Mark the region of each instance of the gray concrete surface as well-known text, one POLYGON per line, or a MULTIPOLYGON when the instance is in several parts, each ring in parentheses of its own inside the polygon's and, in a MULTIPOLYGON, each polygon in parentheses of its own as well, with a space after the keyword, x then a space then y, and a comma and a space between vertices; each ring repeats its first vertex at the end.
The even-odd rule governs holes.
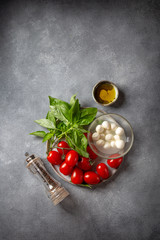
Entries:
POLYGON ((0 240, 51 240, 66 240, 71 239, 84 240, 101 240, 105 239, 118 240, 160 240, 160 182, 159 178, 160 162, 160 129, 159 125, 160 117, 160 69, 159 65, 160 59, 160 30, 159 26, 160 6, 159 1, 73 1, 69 0, 51 1, 46 0, 28 1, 2 1, 0 5, 0 63, 1 67, 0 74, 0 169, 0 240), (133 126, 135 137, 134 146, 125 159, 124 165, 119 173, 110 183, 101 185, 94 190, 90 190, 73 186, 59 179, 53 172, 47 163, 46 168, 69 190, 70 196, 55 208, 46 196, 43 188, 25 167, 24 152, 34 153, 43 158, 45 157, 45 145, 39 139, 27 134, 40 128, 33 121, 44 117, 48 109, 48 95, 68 101, 72 95, 76 93, 82 106, 99 106, 93 101, 91 93, 93 85, 104 78, 116 83, 121 91, 120 99, 116 105, 108 108, 99 107, 106 111, 120 114, 127 118, 133 126))

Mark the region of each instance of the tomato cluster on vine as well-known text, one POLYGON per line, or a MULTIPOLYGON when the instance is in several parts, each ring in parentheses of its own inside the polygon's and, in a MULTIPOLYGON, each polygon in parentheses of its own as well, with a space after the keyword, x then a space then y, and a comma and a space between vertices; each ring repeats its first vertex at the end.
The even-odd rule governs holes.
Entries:
MULTIPOLYGON (((74 184, 81 184, 85 183, 93 185, 98 184, 101 180, 106 179, 110 177, 110 174, 107 166, 105 163, 101 163, 97 164, 96 168, 96 172, 92 170, 92 165, 96 163, 95 162, 94 160, 98 157, 97 156, 92 150, 88 144, 87 149, 88 154, 89 152, 89 158, 84 157, 80 156, 79 155, 75 150, 71 150, 69 146, 65 141, 61 141, 57 146, 57 151, 50 151, 47 158, 49 162, 53 165, 60 165, 59 167, 59 171, 64 175, 71 175, 71 182, 74 184)), ((116 159, 108 159, 107 162, 110 167, 114 168, 118 168, 121 163, 123 159, 122 158, 118 158, 116 159)))

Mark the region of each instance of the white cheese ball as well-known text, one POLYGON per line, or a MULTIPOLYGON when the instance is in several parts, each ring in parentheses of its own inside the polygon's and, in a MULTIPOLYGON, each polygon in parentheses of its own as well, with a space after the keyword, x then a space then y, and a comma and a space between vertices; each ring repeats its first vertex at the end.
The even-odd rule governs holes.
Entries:
POLYGON ((114 130, 118 127, 117 126, 115 123, 111 123, 111 129, 114 130))
POLYGON ((108 141, 113 139, 113 135, 112 134, 108 134, 105 136, 105 140, 108 141))
POLYGON ((100 136, 97 132, 96 132, 92 134, 92 137, 93 141, 99 140, 100 136))
POLYGON ((120 140, 120 136, 118 135, 114 135, 114 139, 116 140, 120 140))
POLYGON ((117 135, 121 135, 124 134, 124 129, 120 127, 118 127, 115 132, 117 135))
POLYGON ((125 142, 122 140, 116 140, 115 144, 118 149, 123 149, 125 145, 125 142))
POLYGON ((112 132, 110 130, 106 130, 105 133, 106 134, 110 134, 112 132))
POLYGON ((115 141, 111 141, 110 143, 111 147, 115 147, 115 141))
POLYGON ((104 140, 106 135, 102 133, 101 135, 100 133, 100 138, 104 140))
POLYGON ((96 128, 97 133, 102 133, 104 130, 105 129, 101 126, 103 125, 97 125, 96 128))
POLYGON ((111 146, 109 142, 106 142, 104 146, 104 149, 107 150, 111 148, 111 146))
POLYGON ((104 128, 109 130, 110 128, 110 123, 107 121, 103 121, 102 125, 103 127, 104 128))
POLYGON ((100 139, 96 142, 97 147, 98 146, 104 146, 105 142, 104 140, 100 139))

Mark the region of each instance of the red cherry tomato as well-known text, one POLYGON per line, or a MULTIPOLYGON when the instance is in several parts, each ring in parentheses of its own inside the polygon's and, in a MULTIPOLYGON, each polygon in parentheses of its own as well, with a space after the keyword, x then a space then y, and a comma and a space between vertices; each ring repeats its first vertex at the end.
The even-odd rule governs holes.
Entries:
MULTIPOLYGON (((108 159, 107 162, 110 167, 118 169, 117 168, 119 167, 123 160, 123 157, 119 157, 121 158, 112 159, 108 159)), ((117 157, 120 155, 118 154, 114 154, 109 157, 117 157)))
POLYGON ((109 171, 107 166, 105 166, 107 165, 103 163, 99 163, 96 168, 96 170, 99 176, 103 178, 103 179, 107 179, 109 176, 109 171))
POLYGON ((73 170, 71 177, 71 179, 72 183, 77 184, 81 184, 83 181, 83 171, 77 167, 73 170))
POLYGON ((72 173, 73 169, 73 167, 69 166, 64 160, 63 164, 62 162, 59 169, 62 174, 66 175, 70 175, 72 173))
POLYGON ((79 157, 77 152, 73 150, 72 150, 68 152, 65 158, 65 161, 69 166, 74 167, 78 161, 79 157))
POLYGON ((91 166, 89 158, 82 157, 80 161, 78 163, 78 167, 83 170, 86 171, 91 170, 92 166, 91 166))
MULTIPOLYGON (((60 141, 62 142, 59 142, 57 146, 63 148, 70 148, 68 144, 64 141, 60 141)), ((70 150, 65 149, 61 149, 57 148, 58 152, 62 155, 64 154, 65 156, 70 150)))
POLYGON ((94 160, 95 158, 96 160, 97 156, 92 150, 89 145, 88 147, 87 145, 87 152, 89 153, 89 157, 94 160))
POLYGON ((58 165, 62 163, 63 159, 62 161, 61 154, 59 152, 55 151, 50 151, 47 158, 50 163, 54 165, 58 165))
POLYGON ((92 171, 87 171, 89 172, 85 172, 84 175, 84 181, 89 184, 93 184, 91 185, 95 184, 98 184, 100 181, 100 177, 99 177, 97 173, 96 175, 96 173, 92 171))

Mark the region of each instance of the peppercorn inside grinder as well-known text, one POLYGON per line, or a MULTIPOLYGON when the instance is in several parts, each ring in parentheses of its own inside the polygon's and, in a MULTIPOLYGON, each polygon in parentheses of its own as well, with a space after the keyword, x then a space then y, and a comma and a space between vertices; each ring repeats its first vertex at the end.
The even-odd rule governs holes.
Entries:
POLYGON ((61 184, 52 177, 51 176, 47 171, 42 161, 39 157, 35 157, 35 155, 34 154, 29 156, 28 155, 29 154, 24 154, 28 156, 26 157, 27 166, 26 167, 34 174, 36 174, 45 187, 47 195, 50 198, 54 205, 56 205, 65 199, 69 194, 67 190, 63 187, 61 187, 61 184))

